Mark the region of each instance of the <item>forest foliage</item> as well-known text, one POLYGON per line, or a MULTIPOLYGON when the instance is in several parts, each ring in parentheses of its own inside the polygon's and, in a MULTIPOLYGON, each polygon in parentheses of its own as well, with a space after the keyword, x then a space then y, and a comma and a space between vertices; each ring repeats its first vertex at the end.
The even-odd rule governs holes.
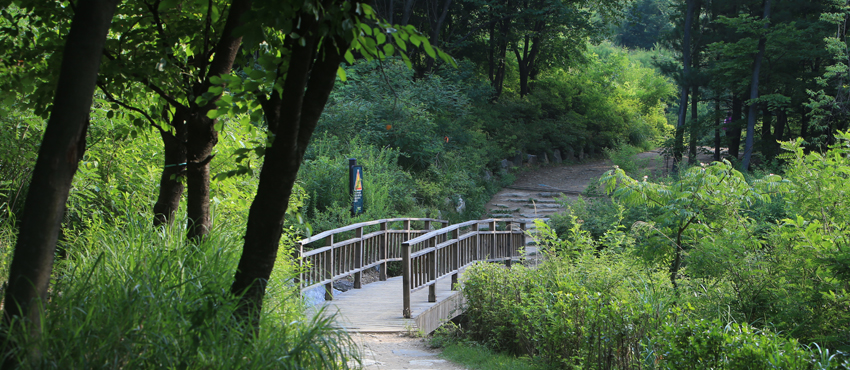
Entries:
MULTIPOLYGON (((705 361, 721 364, 737 361, 778 361, 833 366, 835 350, 845 350, 847 260, 842 256, 844 148, 847 95, 846 3, 835 1, 772 1, 551 0, 377 0, 372 6, 356 1, 218 1, 129 1, 118 4, 104 46, 87 123, 86 145, 56 230, 29 230, 37 234, 56 232, 55 265, 45 266, 51 285, 38 288, 46 300, 34 310, 44 320, 35 329, 6 309, 4 336, 19 349, 11 359, 30 367, 299 367, 346 367, 354 363, 347 338, 326 322, 307 319, 292 285, 291 247, 294 239, 362 220, 401 216, 466 220, 486 216, 484 205, 495 191, 514 180, 515 168, 501 161, 533 154, 553 161, 556 150, 569 162, 592 156, 661 147, 678 159, 686 144, 693 160, 698 146, 711 145, 730 160, 687 170, 667 182, 647 182, 621 171, 605 179, 614 200, 578 202, 572 215, 554 216, 554 232, 540 243, 551 247, 552 263, 538 270, 480 270, 485 279, 516 283, 516 291, 476 290, 474 276, 466 289, 491 310, 506 310, 511 322, 489 328, 494 347, 566 364, 589 363, 628 367, 650 358, 671 364, 690 362, 694 346, 705 346, 705 361), (365 214, 351 216, 347 186, 347 158, 356 158, 365 168, 365 214), (758 179, 734 170, 741 152, 754 153, 752 169, 789 167, 758 179), (788 156, 773 163, 781 141, 796 138, 788 156), (515 306, 503 294, 555 306, 515 306), (590 325, 591 341, 562 333, 580 332, 590 325), (568 312, 581 320, 565 324, 556 312, 568 312), (704 344, 687 341, 695 332, 708 333, 704 344), (601 339, 619 336, 613 348, 601 339), (554 285, 565 295, 547 295, 554 285)), ((0 1, 0 84, 6 92, 0 105, 0 276, 7 277, 20 231, 37 158, 54 103, 65 44, 78 6, 87 2, 0 1)))
POLYGON ((677 177, 657 180, 633 179, 617 168, 601 179, 611 197, 592 201, 614 204, 603 214, 574 210, 567 225, 552 225, 566 230, 558 234, 547 224, 539 221, 538 244, 544 259, 538 266, 506 269, 484 263, 472 267, 462 288, 468 300, 465 335, 491 347, 533 357, 559 367, 598 368, 666 368, 835 369, 848 367, 848 264, 845 195, 850 134, 841 132, 829 152, 805 154, 802 140, 783 143, 787 167, 783 174, 743 175, 726 162, 691 167, 677 177), (595 237, 585 225, 604 218, 613 219, 603 234, 595 237))

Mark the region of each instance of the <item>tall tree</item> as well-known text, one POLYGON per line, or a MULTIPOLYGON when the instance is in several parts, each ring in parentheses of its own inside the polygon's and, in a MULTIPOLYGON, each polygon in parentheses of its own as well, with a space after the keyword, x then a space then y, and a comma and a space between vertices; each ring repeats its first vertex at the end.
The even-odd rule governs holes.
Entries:
POLYGON ((689 84, 691 63, 691 49, 692 27, 696 5, 696 0, 687 0, 686 4, 683 31, 682 51, 683 69, 680 79, 680 86, 681 90, 680 95, 678 118, 675 137, 673 158, 674 164, 674 173, 677 169, 682 159, 684 148, 684 135, 687 113, 689 84))
MULTIPOLYGON (((747 134, 744 153, 740 167, 741 171, 748 171, 754 146, 755 126, 757 111, 759 92, 759 77, 762 60, 764 56, 766 40, 766 35, 762 35, 759 39, 757 52, 754 59, 750 91, 750 96, 747 127, 747 134)), ((763 27, 766 31, 769 25, 770 9, 771 0, 764 0, 764 10, 763 19, 765 22, 763 27)))
MULTIPOLYGON (((232 293, 241 299, 236 317, 257 330, 267 283, 275 263, 290 195, 310 139, 334 85, 342 60, 354 62, 354 53, 370 58, 383 58, 393 55, 396 50, 408 50, 408 44, 422 47, 428 56, 439 57, 450 64, 454 62, 444 52, 431 46, 427 38, 409 27, 387 32, 393 27, 379 21, 369 5, 359 1, 341 0, 319 2, 286 3, 259 0, 251 12, 252 22, 244 27, 247 57, 253 67, 245 67, 240 74, 212 78, 211 92, 220 93, 225 86, 230 92, 228 96, 212 103, 217 108, 209 114, 213 116, 251 110, 251 117, 264 119, 268 127, 269 144, 259 150, 265 154, 256 195, 250 207, 243 249, 231 289, 232 293)), ((409 58, 402 53, 401 58, 411 67, 409 58)))
MULTIPOLYGON (((22 323, 32 337, 40 336, 42 308, 47 302, 48 288, 60 225, 74 174, 85 150, 90 108, 107 34, 118 0, 80 0, 74 4, 75 12, 63 51, 61 67, 52 108, 27 196, 10 270, 10 274, 5 296, 3 315, 5 342, 13 341, 14 326, 22 323)), ((10 368, 16 364, 18 354, 6 352, 5 367, 10 368)), ((29 356, 39 356, 36 352, 29 356)))

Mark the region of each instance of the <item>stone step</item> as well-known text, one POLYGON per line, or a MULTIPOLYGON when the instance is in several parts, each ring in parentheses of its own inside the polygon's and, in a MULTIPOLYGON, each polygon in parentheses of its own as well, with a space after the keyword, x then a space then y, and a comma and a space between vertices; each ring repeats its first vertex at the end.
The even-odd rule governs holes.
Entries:
POLYGON ((500 214, 521 212, 521 208, 505 209, 507 208, 498 208, 494 209, 489 210, 491 214, 496 213, 500 214))
POLYGON ((548 219, 548 216, 552 215, 550 214, 542 214, 538 212, 539 213, 524 213, 519 215, 524 218, 539 219, 537 218, 544 219, 542 218, 548 219))
POLYGON ((560 192, 541 192, 537 194, 539 195, 538 196, 546 198, 555 198, 560 197, 564 194, 560 192))
POLYGON ((519 211, 521 213, 544 213, 549 214, 558 213, 562 211, 564 209, 558 208, 539 208, 527 207, 519 211))
POLYGON ((538 208, 547 208, 552 209, 561 208, 565 208, 559 204, 541 203, 534 205, 538 208))
POLYGON ((530 195, 526 193, 504 193, 500 195, 504 197, 511 197, 515 198, 519 197, 519 198, 523 197, 527 197, 530 195))
POLYGON ((502 199, 501 201, 516 203, 550 203, 554 204, 555 203, 559 203, 559 201, 555 199, 547 199, 527 198, 512 198, 508 199, 502 199))

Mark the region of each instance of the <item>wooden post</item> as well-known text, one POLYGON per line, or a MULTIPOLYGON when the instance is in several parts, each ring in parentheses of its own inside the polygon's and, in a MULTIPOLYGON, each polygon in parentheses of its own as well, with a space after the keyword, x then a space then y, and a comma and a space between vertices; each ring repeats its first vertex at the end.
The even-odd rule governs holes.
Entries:
MULTIPOLYGON (((444 221, 442 222, 441 223, 441 228, 445 228, 449 226, 449 225, 448 221, 444 221)), ((443 238, 439 241, 442 242, 446 241, 447 235, 445 234, 443 234, 443 238)))
MULTIPOLYGON (((459 238, 459 232, 457 228, 451 231, 451 238, 455 240, 452 249, 454 255, 449 258, 453 258, 453 266, 451 266, 451 270, 459 270, 461 263, 461 252, 459 238)), ((452 274, 451 281, 451 290, 454 291, 458 289, 458 275, 459 271, 452 274)))
MULTIPOLYGON (((436 250, 432 250, 428 255, 428 281, 432 282, 429 286, 429 302, 436 302, 436 282, 437 274, 436 270, 437 262, 436 260, 437 256, 436 250)), ((429 239, 429 248, 434 248, 437 243, 437 238, 436 236, 429 239)))
POLYGON ((411 238, 411 233, 410 235, 411 227, 411 221, 409 220, 405 220, 404 223, 404 229, 406 232, 404 241, 410 240, 411 238))
MULTIPOLYGON (((331 278, 331 281, 325 284, 325 300, 333 300, 333 262, 334 264, 333 255, 333 247, 327 253, 329 258, 325 258, 325 279, 331 278)), ((326 238, 326 246, 332 247, 334 242, 334 235, 332 234, 326 238)))
POLYGON ((379 249, 380 259, 383 261, 380 265, 379 270, 379 281, 387 281, 387 270, 388 248, 388 226, 386 221, 380 223, 380 229, 382 233, 380 237, 379 245, 379 249))
POLYGON ((480 252, 481 242, 479 222, 475 222, 473 226, 474 238, 473 244, 472 259, 476 261, 480 259, 480 252))
POLYGON ((297 254, 298 267, 298 271, 295 283, 298 285, 299 289, 303 289, 304 277, 304 273, 303 250, 303 244, 299 242, 298 244, 298 248, 293 252, 297 254))
POLYGON ((355 229, 355 237, 360 239, 357 243, 355 249, 354 266, 357 270, 354 274, 354 278, 353 289, 361 289, 362 272, 363 260, 364 244, 362 239, 363 233, 363 228, 362 227, 355 229))
POLYGON ((522 250, 522 254, 519 258, 525 258, 525 222, 520 222, 519 225, 519 230, 520 234, 519 239, 519 246, 518 248, 522 250))
MULTIPOLYGON (((402 258, 403 291, 403 318, 412 318, 411 309, 411 263, 410 259, 411 251, 411 247, 406 240, 401 246, 402 258)), ((408 221, 404 222, 407 224, 408 221)))
POLYGON ((487 259, 491 259, 496 258, 496 246, 497 242, 496 227, 496 221, 494 220, 489 222, 489 230, 491 234, 490 240, 491 239, 490 251, 489 255, 487 259))
POLYGON ((505 263, 506 267, 510 268, 512 263, 513 249, 513 232, 512 225, 513 225, 512 221, 506 221, 506 229, 508 233, 506 240, 506 244, 503 251, 506 256, 505 263))

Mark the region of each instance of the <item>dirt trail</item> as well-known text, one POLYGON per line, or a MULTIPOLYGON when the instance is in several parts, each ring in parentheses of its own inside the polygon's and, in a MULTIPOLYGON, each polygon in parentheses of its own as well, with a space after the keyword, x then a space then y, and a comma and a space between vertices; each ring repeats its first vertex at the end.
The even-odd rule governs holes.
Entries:
POLYGON ((353 334, 353 338, 363 354, 362 363, 364 369, 394 370, 398 369, 461 370, 466 368, 439 357, 442 350, 430 348, 425 339, 412 337, 402 334, 359 334, 353 334))
MULTIPOLYGON (((513 217, 528 218, 545 217, 559 211, 563 210, 556 199, 562 196, 574 199, 593 181, 613 167, 611 161, 598 159, 583 162, 541 167, 520 173, 513 185, 498 192, 487 205, 488 214, 484 217, 509 218, 513 217)), ((426 339, 397 334, 356 334, 353 337, 361 351, 363 368, 384 370, 407 369, 459 370, 465 367, 440 358, 441 350, 432 348, 427 344, 426 339)), ((662 175, 669 165, 657 150, 639 154, 636 159, 639 164, 654 176, 662 175)), ((698 159, 703 162, 710 162, 711 156, 701 154, 698 159)))

